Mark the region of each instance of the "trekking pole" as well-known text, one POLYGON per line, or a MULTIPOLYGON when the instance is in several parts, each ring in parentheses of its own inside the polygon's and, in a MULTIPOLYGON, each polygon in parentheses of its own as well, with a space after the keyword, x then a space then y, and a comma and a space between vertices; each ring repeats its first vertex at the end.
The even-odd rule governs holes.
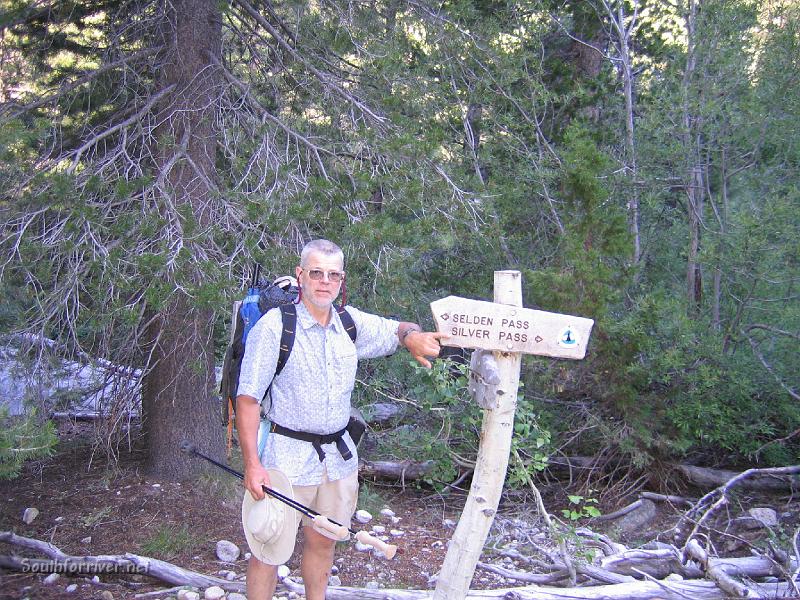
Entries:
MULTIPOLYGON (((356 540, 364 544, 372 546, 384 554, 387 559, 393 558, 397 550, 397 546, 385 542, 363 530, 357 531, 343 525, 286 496, 267 486, 262 485, 262 490, 267 494, 288 505, 311 519, 314 524, 340 538, 344 537, 348 532, 354 535, 356 540)), ((201 458, 207 461, 243 481, 244 475, 230 467, 200 452, 195 445, 185 439, 180 445, 180 450, 187 453, 201 458)))

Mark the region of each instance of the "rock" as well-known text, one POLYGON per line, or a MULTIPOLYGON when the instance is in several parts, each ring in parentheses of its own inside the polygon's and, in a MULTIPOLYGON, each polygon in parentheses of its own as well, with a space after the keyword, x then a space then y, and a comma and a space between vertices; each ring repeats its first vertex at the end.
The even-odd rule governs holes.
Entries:
POLYGON ((100 579, 99 576, 96 575, 92 577, 91 582, 97 584, 95 583, 100 583, 100 579))
POLYGON ((375 590, 380 589, 380 585, 378 582, 374 581, 370 581, 365 584, 365 589, 375 590))
POLYGON ((64 517, 62 516, 58 516, 60 517, 56 517, 54 521, 57 523, 60 523, 64 521, 64 517))
POLYGON ((767 507, 756 507, 748 510, 748 514, 766 527, 774 527, 778 525, 778 518, 777 513, 774 509, 767 507))
POLYGON ((51 573, 46 577, 44 578, 43 583, 46 585, 50 585, 54 584, 58 581, 60 577, 60 573, 51 573))
POLYGON ((114 598, 113 593, 108 590, 104 590, 100 595, 102 600, 114 600, 114 598))
POLYGON ((372 548, 372 546, 363 543, 359 541, 356 541, 355 546, 356 550, 360 552, 369 552, 372 548))
POLYGON ((242 594, 235 592, 227 594, 227 600, 247 600, 246 596, 242 594))
POLYGON ((230 571, 225 575, 225 579, 228 581, 233 581, 236 579, 237 575, 234 571, 230 571))
POLYGON ((92 538, 91 536, 87 536, 87 537, 80 539, 81 543, 85 544, 89 544, 92 542, 92 538))
POLYGON ((403 414, 403 408, 395 404, 391 403, 378 402, 365 407, 366 417, 370 424, 381 424, 386 423, 403 414))
POLYGON ((290 571, 289 567, 284 564, 279 566, 277 572, 278 579, 281 580, 289 576, 291 571, 290 571))
POLYGON ((205 589, 204 594, 205 600, 218 600, 222 599, 225 595, 225 591, 221 588, 217 586, 212 586, 205 589))
POLYGON ((389 532, 391 536, 396 537, 401 537, 405 535, 405 531, 393 529, 389 532))
POLYGON ((634 510, 624 515, 617 520, 617 526, 622 533, 631 533, 640 531, 657 516, 657 511, 655 503, 648 499, 641 499, 642 504, 634 510))
POLYGON ((78 585, 76 584, 71 584, 67 586, 65 590, 68 593, 73 593, 78 589, 78 585))
POLYGON ((240 550, 236 544, 226 540, 219 540, 216 545, 216 555, 218 559, 224 562, 234 562, 240 557, 240 550))
POLYGON ((328 585, 331 587, 340 587, 342 584, 341 580, 338 576, 334 575, 333 575, 329 577, 328 585))
POLYGON ((394 517, 395 515, 394 511, 388 508, 385 508, 380 511, 381 515, 388 518, 394 517))
POLYGON ((29 507, 24 510, 23 514, 22 519, 24 523, 29 525, 36 519, 39 514, 39 510, 33 507, 29 507))
POLYGON ((380 535, 380 534, 384 534, 386 531, 386 527, 385 527, 381 525, 374 525, 372 529, 373 534, 380 535))
POLYGON ((367 511, 362 509, 355 512, 355 516, 356 520, 360 523, 365 524, 371 521, 373 517, 372 514, 367 511))
POLYGON ((443 524, 446 527, 451 528, 455 527, 456 523, 456 522, 450 519, 444 519, 443 524))
POLYGON ((396 524, 395 525, 399 523, 401 519, 401 517, 392 516, 390 519, 392 524, 396 524))
POLYGON ((249 560, 252 556, 253 555, 249 552, 246 552, 244 555, 244 559, 247 560, 249 560))

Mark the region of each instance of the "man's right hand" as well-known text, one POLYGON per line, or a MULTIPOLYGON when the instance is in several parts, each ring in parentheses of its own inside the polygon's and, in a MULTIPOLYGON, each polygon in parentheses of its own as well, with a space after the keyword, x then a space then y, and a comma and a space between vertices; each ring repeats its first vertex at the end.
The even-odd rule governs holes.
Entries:
POLYGON ((245 468, 244 475, 244 486, 255 500, 261 500, 265 495, 261 485, 270 487, 270 479, 267 470, 259 463, 245 468))

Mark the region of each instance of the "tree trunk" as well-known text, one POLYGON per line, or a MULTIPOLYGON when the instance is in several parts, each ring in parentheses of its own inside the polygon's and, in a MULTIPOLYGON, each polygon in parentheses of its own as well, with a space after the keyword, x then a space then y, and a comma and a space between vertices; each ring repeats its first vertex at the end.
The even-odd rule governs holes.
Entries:
POLYGON ((687 163, 686 181, 685 185, 689 234, 689 243, 687 261, 687 296, 688 312, 690 316, 696 316, 699 312, 702 299, 702 279, 699 261, 701 228, 702 222, 704 193, 703 176, 703 168, 701 159, 699 134, 696 135, 698 118, 694 113, 691 101, 691 89, 696 67, 696 23, 698 7, 695 0, 688 0, 685 19, 688 42, 686 64, 683 79, 683 112, 682 116, 684 152, 687 163))
POLYGON ((160 107, 157 143, 159 194, 154 201, 165 224, 163 231, 165 247, 175 251, 167 265, 169 281, 175 280, 174 291, 157 313, 152 313, 146 333, 149 360, 143 383, 143 412, 145 437, 149 453, 147 471, 162 476, 185 477, 201 471, 204 465, 179 451, 179 443, 187 438, 207 454, 220 456, 224 450, 222 430, 214 389, 213 310, 196 306, 184 288, 201 284, 199 270, 195 265, 204 253, 193 245, 186 228, 205 228, 211 224, 210 202, 215 180, 214 95, 219 93, 220 74, 212 59, 219 60, 221 47, 221 17, 216 0, 176 0, 172 3, 166 30, 166 65, 162 73, 161 87, 175 85, 175 91, 160 107))

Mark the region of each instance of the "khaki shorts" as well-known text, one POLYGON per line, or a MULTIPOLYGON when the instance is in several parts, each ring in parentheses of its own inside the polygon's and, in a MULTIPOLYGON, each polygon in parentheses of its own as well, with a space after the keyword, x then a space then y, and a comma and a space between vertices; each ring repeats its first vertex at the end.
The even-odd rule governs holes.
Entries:
MULTIPOLYGON (((352 516, 356 508, 358 496, 358 475, 357 471, 341 480, 329 482, 326 469, 323 473, 323 482, 319 485, 301 486, 293 485, 294 500, 314 510, 320 514, 349 528, 352 516)), ((349 534, 344 538, 339 539, 329 532, 316 526, 309 517, 303 515, 301 521, 302 526, 306 527, 311 526, 314 530, 331 539, 342 541, 349 539, 349 534)))

